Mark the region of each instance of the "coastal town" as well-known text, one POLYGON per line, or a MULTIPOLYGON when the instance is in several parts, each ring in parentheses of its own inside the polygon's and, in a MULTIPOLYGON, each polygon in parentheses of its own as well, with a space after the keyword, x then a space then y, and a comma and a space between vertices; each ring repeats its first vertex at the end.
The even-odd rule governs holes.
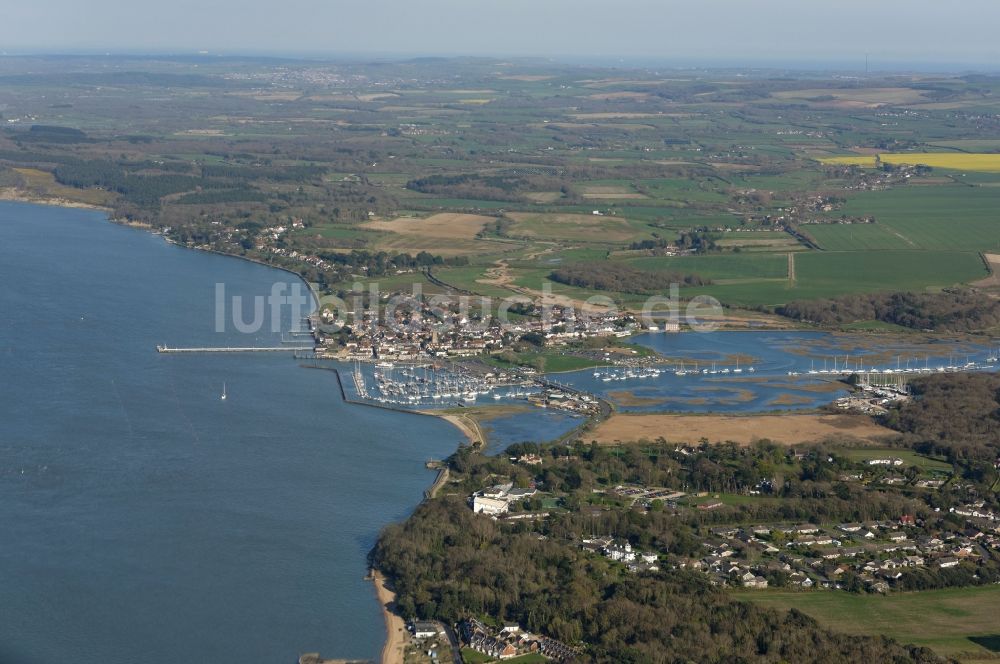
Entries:
MULTIPOLYGON (((831 445, 732 449, 724 453, 716 446, 647 443, 639 448, 598 448, 578 442, 562 445, 515 444, 501 458, 474 462, 490 470, 453 473, 438 494, 460 498, 474 476, 487 483, 446 507, 494 524, 501 535, 535 538, 576 551, 578 565, 606 564, 608 572, 628 578, 658 578, 663 574, 691 575, 709 585, 750 599, 772 592, 892 596, 907 590, 1000 583, 1000 514, 993 499, 978 497, 982 485, 962 479, 947 463, 900 448, 873 448, 831 445), (806 521, 754 518, 753 513, 768 512, 777 516, 802 509, 802 494, 784 487, 795 473, 822 476, 836 495, 863 497, 854 508, 832 508, 827 517, 817 513, 806 521), (692 488, 713 476, 701 474, 724 458, 781 460, 781 474, 738 482, 725 492, 692 488), (676 480, 658 485, 633 481, 605 486, 616 465, 637 475, 654 474, 676 480), (873 518, 838 520, 836 514, 865 514, 889 510, 873 518), (582 486, 566 479, 586 476, 582 486), (671 535, 656 534, 665 526, 671 535), (891 500, 881 507, 884 494, 891 500)), ((404 662, 574 661, 579 646, 504 620, 503 616, 477 614, 455 622, 416 620, 409 625, 404 662)), ((992 465, 1000 470, 1000 457, 992 465)))
MULTIPOLYGON (((642 512, 663 511, 681 517, 695 513, 705 524, 699 556, 678 556, 663 550, 634 548, 631 541, 613 536, 583 537, 579 542, 580 549, 622 564, 630 573, 655 572, 662 568, 695 570, 707 576, 714 585, 756 589, 788 586, 886 593, 907 569, 948 570, 964 564, 970 569, 1000 556, 1000 514, 990 510, 985 501, 960 502, 932 509, 933 515, 923 519, 906 513, 896 519, 838 523, 766 523, 711 526, 714 511, 728 512, 735 499, 705 492, 691 494, 671 488, 624 485, 596 492, 626 508, 642 512)), ((543 494, 532 480, 526 488, 515 488, 511 482, 482 489, 468 499, 473 512, 509 523, 526 519, 536 521, 564 509, 557 494, 543 494)), ((838 480, 873 486, 905 487, 934 492, 952 479, 942 470, 925 473, 910 465, 905 475, 898 471, 906 462, 892 454, 856 460, 838 480)), ((531 453, 515 459, 519 465, 537 468, 543 459, 531 453)), ((774 492, 769 480, 747 491, 748 498, 774 492)), ((682 457, 698 455, 695 448, 676 447, 675 454, 682 457)), ((951 481, 953 490, 962 486, 951 481)))

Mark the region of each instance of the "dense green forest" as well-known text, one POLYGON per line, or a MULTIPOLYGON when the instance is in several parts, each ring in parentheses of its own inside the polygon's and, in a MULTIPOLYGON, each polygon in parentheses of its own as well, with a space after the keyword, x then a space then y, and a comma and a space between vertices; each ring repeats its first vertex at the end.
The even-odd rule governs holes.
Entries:
POLYGON ((971 464, 982 472, 990 472, 994 462, 1000 458, 1000 376, 992 373, 956 373, 919 378, 910 384, 914 399, 891 411, 883 419, 885 424, 904 433, 911 446, 921 451, 942 454, 957 463, 971 464))
POLYGON ((875 293, 850 295, 832 299, 808 301, 793 301, 777 309, 777 313, 796 320, 824 325, 840 325, 866 321, 879 321, 913 329, 952 332, 980 331, 1000 325, 1000 301, 971 290, 949 290, 939 293, 875 293))
POLYGON ((622 264, 610 262, 588 262, 569 265, 556 269, 549 276, 554 281, 568 285, 596 290, 642 294, 665 293, 672 284, 684 286, 700 286, 711 282, 696 275, 659 271, 646 271, 622 264))

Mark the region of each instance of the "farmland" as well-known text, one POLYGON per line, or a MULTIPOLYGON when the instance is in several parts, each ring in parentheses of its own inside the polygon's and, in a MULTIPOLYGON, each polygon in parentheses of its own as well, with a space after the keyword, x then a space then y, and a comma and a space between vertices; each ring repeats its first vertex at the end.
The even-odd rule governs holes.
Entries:
MULTIPOLYGON (((50 103, 103 73, 101 63, 80 57, 77 74, 63 79, 57 62, 32 61, 25 79, 12 80, 0 94, 7 126, 0 133, 0 188, 7 196, 105 205, 122 216, 167 230, 176 241, 292 268, 332 292, 358 280, 409 291, 409 282, 436 293, 448 286, 496 298, 537 294, 547 287, 563 302, 601 294, 629 308, 642 305, 636 294, 591 290, 552 283, 548 277, 560 264, 620 261, 634 268, 692 275, 705 285, 684 287, 681 298, 710 294, 731 307, 772 307, 788 301, 881 290, 932 291, 973 282, 992 289, 980 252, 1000 253, 1000 160, 995 128, 982 118, 1000 110, 1000 80, 931 75, 909 83, 876 77, 854 85, 820 74, 783 78, 695 72, 667 76, 642 69, 623 75, 594 67, 456 60, 382 65, 243 61, 237 67, 253 74, 254 86, 228 76, 228 66, 165 61, 146 77, 97 87, 70 105, 50 103), (412 267, 394 270, 394 256, 435 256, 436 285, 412 267), (373 267, 335 267, 357 253, 375 257, 373 267), (191 76, 189 85, 167 85, 166 73, 191 76), (873 170, 876 155, 892 170, 873 170), (133 112, 117 118, 126 99, 133 112)), ((126 64, 139 72, 150 65, 137 60, 126 64)))
MULTIPOLYGON (((993 173, 1000 173, 1000 153, 969 153, 965 152, 957 153, 925 153, 903 153, 899 154, 885 153, 879 153, 878 156, 882 163, 896 165, 925 165, 934 168, 961 171, 973 171, 993 173)), ((821 159, 821 163, 836 165, 856 165, 868 167, 876 166, 876 160, 874 155, 859 156, 834 157, 821 159)))
POLYGON ((885 596, 856 595, 844 592, 792 592, 770 591, 759 593, 739 593, 738 597, 761 605, 784 609, 795 608, 811 616, 827 627, 848 633, 886 635, 902 642, 930 647, 943 656, 957 658, 964 661, 987 660, 1000 651, 997 629, 996 616, 1000 614, 1000 586, 975 588, 934 590, 885 596))
POLYGON ((957 249, 979 251, 1000 248, 1000 187, 970 187, 953 184, 939 186, 907 187, 881 192, 865 192, 849 197, 840 213, 848 215, 873 215, 876 220, 876 224, 827 225, 808 229, 825 249, 835 250, 854 249, 909 249, 924 250, 957 249))

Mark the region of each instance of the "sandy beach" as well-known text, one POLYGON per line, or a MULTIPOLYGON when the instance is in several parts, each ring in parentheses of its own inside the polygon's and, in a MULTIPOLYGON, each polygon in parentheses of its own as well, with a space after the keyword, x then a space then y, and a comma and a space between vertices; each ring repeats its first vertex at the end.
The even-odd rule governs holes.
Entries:
POLYGON ((405 623, 401 617, 395 613, 395 594, 386 586, 387 582, 384 576, 379 571, 372 571, 377 596, 383 612, 383 616, 386 624, 387 636, 381 655, 381 664, 402 664, 404 660, 404 650, 407 636, 405 623))
POLYGON ((466 436, 470 443, 474 444, 485 444, 485 437, 477 422, 465 416, 449 414, 442 414, 431 411, 426 412, 441 417, 455 426, 466 436))
POLYGON ((704 437, 713 442, 731 441, 743 444, 766 438, 778 443, 791 444, 821 440, 833 436, 848 437, 869 440, 894 435, 894 431, 878 425, 864 415, 818 414, 788 415, 732 416, 709 415, 615 414, 586 436, 601 443, 630 442, 642 439, 653 440, 661 436, 672 442, 697 443, 704 437))

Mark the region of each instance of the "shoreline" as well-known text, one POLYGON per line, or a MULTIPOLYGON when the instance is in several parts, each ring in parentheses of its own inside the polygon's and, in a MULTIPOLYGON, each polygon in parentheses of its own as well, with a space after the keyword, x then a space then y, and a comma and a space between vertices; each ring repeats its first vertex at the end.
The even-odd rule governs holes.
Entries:
POLYGON ((36 196, 24 192, 15 188, 8 187, 0 190, 0 201, 15 202, 78 209, 87 209, 105 212, 109 215, 108 220, 114 223, 118 223, 111 219, 112 208, 70 199, 65 199, 56 197, 36 196))
POLYGON ((386 629, 386 639, 381 652, 380 660, 381 664, 403 664, 406 639, 406 628, 405 623, 395 610, 395 594, 388 586, 388 581, 382 572, 372 568, 371 576, 376 592, 376 596, 382 611, 386 629))
POLYGON ((486 440, 482 430, 477 422, 471 418, 461 415, 436 413, 432 411, 420 411, 421 413, 442 418, 450 423, 460 431, 467 439, 470 444, 474 446, 486 446, 486 440))
POLYGON ((0 202, 10 202, 76 209, 86 209, 105 213, 107 222, 117 225, 144 231, 159 236, 168 244, 181 248, 209 253, 224 257, 238 259, 287 273, 299 279, 309 293, 313 306, 310 316, 319 310, 320 298, 312 288, 310 283, 298 272, 292 269, 271 264, 255 258, 222 252, 217 250, 180 244, 156 232, 153 226, 146 223, 129 221, 112 217, 113 209, 108 207, 73 200, 54 197, 36 197, 11 188, 0 189, 0 202))

